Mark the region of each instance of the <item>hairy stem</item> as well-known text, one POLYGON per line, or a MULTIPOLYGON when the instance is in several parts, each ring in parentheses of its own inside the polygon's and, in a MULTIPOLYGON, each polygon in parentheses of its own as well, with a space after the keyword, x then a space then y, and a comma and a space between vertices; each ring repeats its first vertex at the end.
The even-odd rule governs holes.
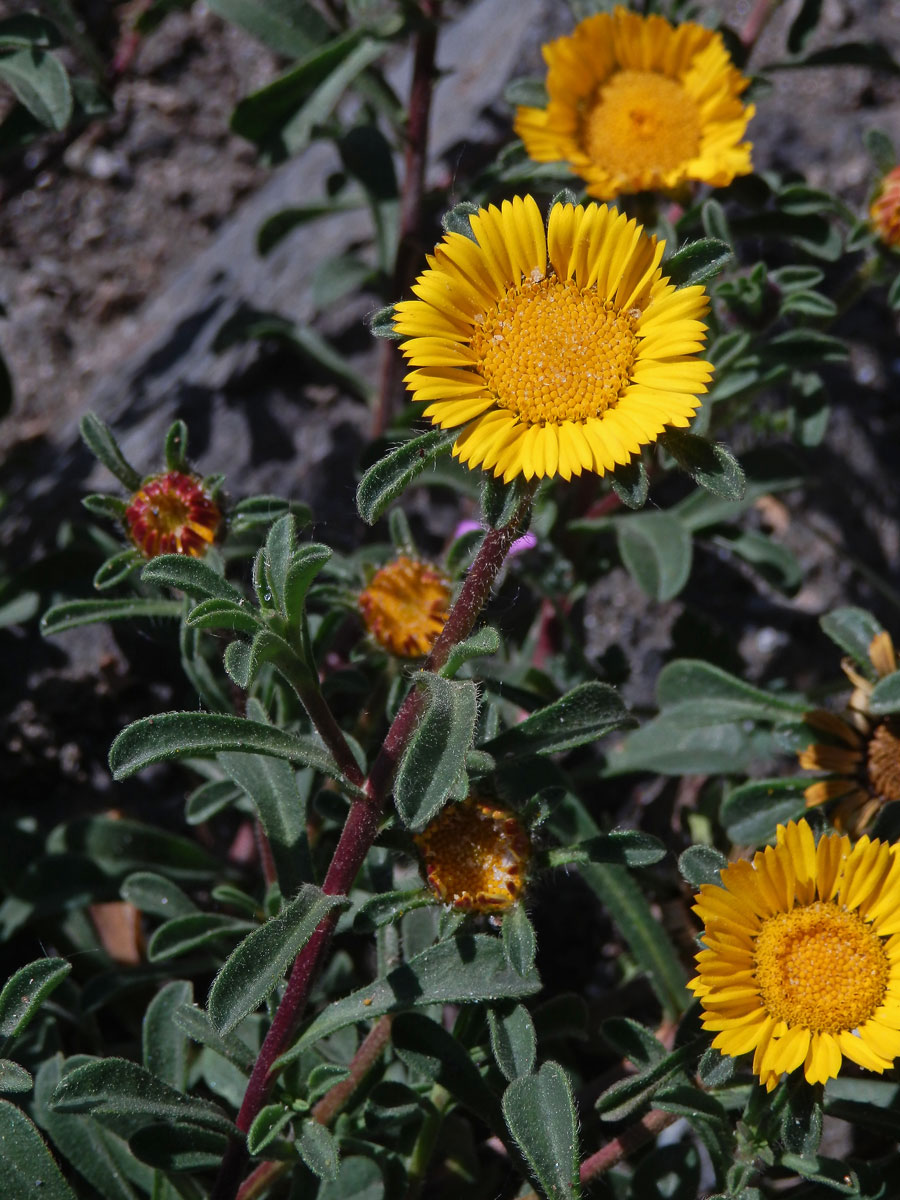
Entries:
MULTIPOLYGON (((415 688, 408 695, 387 734, 360 796, 354 798, 323 884, 323 891, 330 895, 346 895, 375 839, 396 766, 418 717, 421 695, 415 688)), ((336 911, 324 919, 296 958, 285 991, 254 1066, 235 1124, 245 1134, 267 1101, 275 1081, 274 1064, 287 1047, 299 1024, 313 979, 330 944, 337 918, 336 911)), ((526 524, 534 488, 523 498, 509 525, 488 531, 444 626, 422 669, 435 672, 446 662, 452 647, 470 633, 485 604, 512 543, 526 524)), ((226 1152, 210 1200, 235 1200, 240 1177, 248 1158, 244 1141, 232 1140, 226 1152)))
MULTIPOLYGON (((415 37, 412 80, 410 89, 397 246, 392 283, 393 299, 401 298, 412 283, 420 253, 418 242, 421 235, 422 207, 427 159, 429 121, 435 73, 435 57, 441 0, 419 0, 423 23, 415 37)), ((399 351, 390 338, 381 342, 378 370, 378 388, 373 417, 373 437, 379 437, 390 422, 394 398, 399 386, 400 364, 399 351)))

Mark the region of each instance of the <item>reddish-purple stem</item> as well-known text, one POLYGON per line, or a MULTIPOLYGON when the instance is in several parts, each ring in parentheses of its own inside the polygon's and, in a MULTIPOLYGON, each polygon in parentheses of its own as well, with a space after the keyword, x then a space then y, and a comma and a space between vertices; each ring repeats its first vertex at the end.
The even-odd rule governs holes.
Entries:
MULTIPOLYGON (((419 240, 421 235, 422 207, 427 162, 428 132, 435 71, 435 59, 440 0, 419 0, 423 23, 415 38, 412 79, 409 98, 404 160, 404 169, 398 228, 398 240, 392 284, 393 299, 400 299, 412 283, 420 257, 419 240)), ((398 349, 389 338, 381 343, 378 371, 378 390, 373 416, 373 437, 379 437, 390 422, 394 398, 399 385, 400 359, 398 349)))
MULTIPOLYGON (((323 891, 331 896, 347 894, 375 838, 396 765, 418 718, 421 695, 415 688, 407 696, 389 730, 365 784, 365 795, 353 801, 323 884, 323 891)), ((254 1066, 236 1122, 238 1129, 246 1133, 267 1101, 276 1077, 271 1068, 289 1044, 299 1023, 316 970, 331 941, 338 914, 326 916, 295 960, 288 984, 254 1066)), ((531 508, 531 491, 521 503, 511 523, 500 529, 489 529, 445 624, 422 668, 433 673, 445 664, 453 646, 469 635, 486 602, 508 552, 531 508)), ((226 1151, 210 1200, 234 1200, 247 1155, 245 1142, 234 1139, 226 1151)))

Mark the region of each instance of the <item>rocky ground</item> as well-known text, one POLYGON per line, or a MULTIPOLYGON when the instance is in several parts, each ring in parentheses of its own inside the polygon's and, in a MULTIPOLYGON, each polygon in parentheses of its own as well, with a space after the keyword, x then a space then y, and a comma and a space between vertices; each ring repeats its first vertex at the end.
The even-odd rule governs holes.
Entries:
MULTIPOLYGON (((139 468, 153 469, 164 429, 177 416, 187 419, 201 469, 225 471, 236 496, 262 489, 300 497, 314 505, 320 537, 353 540, 353 471, 370 422, 361 400, 323 383, 296 357, 269 344, 218 351, 214 339, 225 320, 249 306, 277 311, 302 322, 317 318, 309 286, 316 264, 358 239, 366 218, 341 215, 294 234, 263 260, 253 246, 261 220, 287 204, 317 199, 336 160, 323 144, 273 171, 258 165, 252 147, 228 132, 228 118, 237 99, 274 76, 281 65, 252 39, 196 4, 190 13, 174 13, 143 41, 114 84, 115 114, 74 134, 44 143, 7 168, 0 183, 0 295, 9 311, 0 338, 16 382, 15 412, 0 425, 5 557, 16 564, 53 552, 34 576, 45 593, 87 594, 89 554, 78 537, 59 546, 59 521, 81 522, 80 495, 107 482, 77 442, 77 419, 90 407, 112 422, 139 468)), ((747 582, 711 553, 702 556, 686 594, 667 606, 649 605, 619 569, 590 595, 588 653, 599 655, 615 643, 625 646, 631 662, 630 701, 648 703, 659 668, 676 645, 686 647, 697 602, 726 631, 743 605, 739 649, 753 676, 812 674, 831 674, 836 663, 808 663, 822 649, 815 618, 834 603, 863 602, 898 627, 889 604, 866 580, 867 569, 889 576, 900 555, 896 498, 897 386, 900 364, 893 321, 869 313, 844 330, 853 341, 853 370, 835 376, 835 411, 826 443, 810 457, 821 484, 803 503, 762 513, 808 570, 804 588, 791 600, 757 583, 747 606, 747 582)), ((177 671, 153 643, 94 629, 43 644, 32 627, 2 632, 9 696, 0 738, 6 752, 1 780, 21 802, 36 790, 57 808, 110 792, 104 754, 113 735, 134 716, 191 701, 171 690, 177 671)), ((802 170, 812 185, 831 187, 861 211, 873 179, 861 134, 875 124, 900 141, 900 81, 889 74, 849 67, 777 73, 771 90, 760 96, 751 132, 759 163, 802 170)), ((459 8, 441 44, 442 77, 434 109, 432 180, 450 182, 465 146, 503 144, 511 115, 500 97, 508 78, 539 73, 539 43, 570 26, 566 8, 550 0, 480 0, 459 8)), ((900 51, 899 0, 825 0, 822 41, 882 40, 900 51)), ((359 370, 371 374, 374 352, 361 320, 375 302, 365 298, 323 326, 359 370)), ((796 4, 784 3, 756 50, 751 69, 777 57, 796 4)), ((104 9, 103 41, 112 57, 121 40, 115 21, 126 9, 104 9)), ((752 6, 733 0, 728 15, 739 28, 752 6)), ((143 783, 133 783, 134 804, 151 803, 143 783)), ((398 60, 394 73, 400 89, 408 65, 398 60)))

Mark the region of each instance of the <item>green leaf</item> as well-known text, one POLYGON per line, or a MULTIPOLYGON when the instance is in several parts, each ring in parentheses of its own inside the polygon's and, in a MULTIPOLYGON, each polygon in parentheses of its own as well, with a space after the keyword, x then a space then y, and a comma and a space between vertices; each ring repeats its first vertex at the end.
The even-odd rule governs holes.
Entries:
POLYGON ((838 312, 837 305, 829 298, 815 291, 795 291, 788 293, 780 307, 781 316, 795 314, 812 318, 829 320, 837 316, 838 312))
POLYGON ((337 143, 342 163, 347 172, 360 183, 368 194, 376 201, 394 200, 398 194, 398 189, 392 149, 384 135, 377 126, 370 124, 362 124, 351 127, 337 143))
POLYGON ((710 237, 687 244, 662 263, 662 270, 678 288, 699 284, 703 284, 716 277, 733 256, 733 251, 727 240, 718 237, 710 237))
POLYGON ((331 548, 321 544, 312 543, 301 546, 295 553, 288 569, 284 585, 284 609, 286 617, 292 626, 298 626, 301 621, 308 591, 315 578, 332 556, 331 548))
POLYGON ((245 920, 224 914, 196 912, 191 914, 172 918, 155 930, 148 942, 147 957, 150 962, 166 961, 204 948, 224 937, 230 938, 244 934, 249 929, 254 928, 253 924, 245 920))
POLYGON ((500 940, 492 936, 477 933, 448 939, 424 950, 399 967, 346 997, 331 1003, 307 1028, 293 1048, 278 1061, 282 1066, 298 1057, 309 1046, 356 1021, 371 1021, 383 1015, 436 1004, 461 1004, 508 998, 514 999, 533 994, 540 988, 540 979, 534 970, 523 978, 510 967, 500 940))
POLYGON ((868 706, 870 712, 876 715, 886 715, 900 712, 900 671, 896 671, 881 679, 875 686, 869 699, 868 706))
POLYGON ((780 1130, 782 1144, 787 1152, 808 1159, 814 1158, 817 1153, 822 1136, 823 1116, 821 1099, 809 1086, 800 1086, 790 1079, 785 1089, 786 1103, 781 1113, 780 1130))
POLYGON ((5 1058, 0 1058, 0 1093, 9 1094, 29 1092, 34 1084, 30 1072, 16 1062, 5 1058))
POLYGON ((722 206, 717 200, 710 198, 703 203, 701 211, 701 219, 705 233, 710 241, 717 241, 730 247, 733 237, 726 215, 722 206))
POLYGON ((887 300, 890 307, 895 311, 900 310, 900 274, 898 274, 891 283, 888 291, 887 300))
POLYGON ((393 305, 387 305, 374 312, 368 319, 368 326, 371 333, 375 338, 393 340, 402 340, 404 335, 397 333, 395 327, 395 311, 393 305))
POLYGON ((88 448, 101 463, 116 477, 126 490, 133 493, 139 489, 142 479, 140 475, 124 457, 110 428, 98 417, 90 411, 82 419, 79 426, 81 436, 88 448))
POLYGON ((271 494, 261 494, 246 498, 236 503, 231 511, 231 525, 234 530, 254 529, 262 526, 267 527, 287 512, 293 513, 301 527, 311 521, 311 511, 307 505, 297 501, 289 501, 271 494))
POLYGON ((766 721, 779 721, 790 715, 805 712, 809 706, 804 697, 790 694, 778 694, 758 689, 710 663, 695 659, 681 659, 668 664, 660 674, 657 683, 657 703, 671 718, 677 714, 684 726, 747 720, 766 721))
POLYGON ((135 1129, 151 1124, 170 1122, 184 1122, 220 1132, 230 1136, 235 1132, 234 1126, 217 1105, 184 1094, 169 1086, 135 1063, 115 1056, 78 1067, 62 1078, 50 1101, 51 1111, 63 1113, 91 1113, 98 1119, 121 1117, 135 1129))
POLYGON ((493 755, 509 754, 515 755, 553 754, 593 742, 612 730, 630 726, 634 724, 617 692, 609 685, 591 681, 579 685, 562 697, 534 713, 519 724, 504 731, 480 747, 493 755))
POLYGON ((71 964, 60 958, 48 958, 37 960, 20 968, 8 979, 0 993, 0 1035, 4 1038, 16 1037, 22 1033, 36 1014, 45 1000, 62 982, 71 971, 71 964))
POLYGON ((775 336, 768 343, 766 354, 794 368, 809 367, 818 367, 825 363, 839 363, 846 360, 849 353, 847 345, 840 339, 811 328, 787 330, 775 336))
POLYGON ((392 1022, 391 1041, 398 1055, 410 1070, 444 1086, 458 1102, 464 1105, 496 1132, 502 1132, 502 1116, 496 1096, 460 1042, 438 1022, 420 1013, 403 1013, 392 1022))
POLYGON ((804 793, 810 782, 808 778, 795 777, 782 779, 752 780, 732 790, 724 799, 720 812, 720 822, 734 844, 751 846, 763 844, 774 837, 777 825, 802 817, 806 807, 804 793))
POLYGON ((698 1068, 698 1076, 704 1087, 711 1089, 723 1086, 731 1081, 735 1073, 735 1059, 729 1055, 723 1054, 717 1049, 710 1048, 702 1055, 698 1068))
POLYGON ((194 1125, 167 1122, 147 1125, 137 1130, 129 1139, 129 1147, 139 1160, 161 1171, 176 1173, 216 1169, 221 1162, 228 1144, 227 1138, 220 1132, 207 1129, 199 1129, 194 1125))
POLYGON ((690 999, 685 988, 685 973, 671 942, 657 920, 643 891, 624 867, 591 863, 579 867, 581 875, 602 901, 612 919, 619 928, 639 966, 644 970, 664 1010, 671 1015, 678 1016, 687 1008, 690 999))
POLYGON ((863 139, 867 151, 881 174, 886 176, 897 164, 897 153, 892 140, 882 129, 870 128, 864 132, 863 139))
POLYGON ((62 39, 55 25, 34 13, 27 12, 0 19, 0 47, 17 47, 26 48, 37 47, 43 49, 58 47, 62 39))
POLYGON ((125 599, 113 600, 92 599, 69 601, 52 606, 41 619, 41 631, 44 636, 52 636, 81 626, 108 621, 133 620, 145 618, 154 619, 159 618, 178 619, 183 611, 179 600, 134 597, 125 599))
POLYGON ((266 628, 265 622, 257 610, 229 600, 217 599, 206 599, 189 611, 185 620, 186 625, 193 629, 218 629, 225 628, 253 636, 259 631, 266 628))
POLYGON ((461 201, 443 214, 441 218, 441 224, 445 233, 457 233, 471 240, 475 240, 470 218, 479 211, 478 206, 470 201, 461 201))
MULTIPOLYGON (((257 230, 256 237, 256 250, 262 257, 266 256, 290 233, 295 229, 327 216, 344 211, 353 211, 360 207, 360 203, 341 204, 333 200, 328 203, 289 207, 280 210, 264 220, 257 230)), ((252 4, 255 0, 247 0, 252 4)))
POLYGON ((164 442, 164 456, 167 470, 171 472, 186 472, 188 468, 187 461, 188 439, 188 428, 183 420, 178 419, 171 424, 167 431, 164 442))
POLYGON ((406 828, 421 829, 433 818, 451 792, 465 767, 465 756, 472 744, 478 705, 477 689, 472 681, 450 681, 422 671, 416 679, 424 693, 418 721, 402 755, 394 781, 394 796, 398 812, 406 828))
POLYGON ((546 852, 549 865, 560 866, 569 863, 615 863, 630 867, 638 867, 652 865, 662 860, 668 852, 661 841, 652 835, 630 830, 615 830, 608 834, 600 834, 569 846, 549 848, 546 852))
POLYGON ((434 895, 427 889, 417 888, 412 890, 387 892, 374 895, 360 905, 354 917, 353 927, 357 932, 368 933, 399 921, 406 913, 435 903, 434 895))
POLYGON ((686 849, 679 857, 678 866, 682 876, 692 887, 699 887, 704 884, 717 884, 721 882, 720 873, 728 864, 727 858, 712 846, 704 845, 694 845, 686 849))
POLYGON ((881 42, 858 42, 843 41, 813 52, 799 60, 777 62, 765 64, 761 69, 765 73, 776 69, 805 68, 842 65, 861 66, 883 70, 894 75, 900 74, 900 68, 885 44, 881 42))
POLYGON ((522 106, 527 107, 546 108, 549 98, 545 81, 541 78, 531 77, 520 77, 511 81, 506 85, 503 95, 506 103, 513 107, 522 106))
POLYGON ((172 587, 195 597, 230 601, 237 604, 244 602, 244 596, 239 590, 225 580, 222 575, 202 560, 187 555, 165 554, 148 561, 142 573, 142 581, 151 585, 172 587))
POLYGON ((802 0, 802 4, 791 23, 788 34, 787 45, 788 51, 792 56, 802 52, 811 34, 816 30, 821 14, 823 0, 802 0))
POLYGON ((231 126, 234 132, 258 144, 273 162, 303 150, 315 128, 329 117, 343 94, 357 76, 384 53, 384 43, 364 36, 364 31, 358 28, 330 41, 323 47, 314 51, 289 71, 261 89, 241 100, 232 113, 231 126))
POLYGON ((264 586, 271 591, 276 606, 285 614, 285 586, 295 544, 296 536, 295 522, 292 514, 288 513, 274 522, 270 528, 266 541, 264 553, 264 573, 257 582, 257 588, 264 586))
POLYGON ((0 79, 9 85, 19 100, 37 120, 58 133, 64 129, 72 116, 73 106, 72 90, 66 70, 54 55, 34 47, 18 49, 0 55, 0 79))
POLYGON ((225 714, 190 712, 174 712, 141 719, 126 727, 113 742, 109 757, 110 767, 116 780, 126 778, 154 763, 192 757, 209 757, 225 751, 253 752, 298 762, 340 780, 340 773, 327 751, 314 738, 291 734, 273 726, 225 714))
POLYGON ((636 1021, 626 1018, 611 1018, 602 1022, 600 1029, 601 1035, 617 1054, 628 1060, 637 1068, 641 1070, 652 1067, 663 1061, 667 1053, 665 1046, 647 1029, 636 1021))
POLYGON ((510 1132, 526 1159, 535 1179, 546 1196, 574 1199, 580 1195, 578 1152, 577 1121, 571 1089, 567 1076, 559 1064, 550 1061, 544 1063, 537 1074, 523 1076, 510 1083, 502 1099, 503 1110, 510 1132))
POLYGON ((306 883, 297 897, 285 906, 281 913, 255 930, 241 942, 225 963, 213 982, 208 999, 208 1012, 212 1024, 221 1035, 229 1034, 274 991, 300 951, 321 923, 349 903, 346 897, 325 895, 319 888, 306 883))
POLYGON ((312 53, 330 34, 330 27, 313 5, 299 0, 209 0, 209 8, 230 23, 240 26, 280 56, 304 57, 312 53))
POLYGON ((335 1182, 326 1181, 318 1190, 317 1200, 384 1200, 385 1192, 384 1180, 377 1164, 372 1158, 353 1155, 349 1155, 341 1161, 339 1175, 335 1182))
POLYGON ((19 1108, 7 1101, 0 1099, 0 1143, 3 1147, 3 1180, 4 1200, 33 1200, 38 1193, 42 1200, 76 1200, 76 1196, 64 1179, 37 1129, 19 1108))
POLYGON ((665 448, 675 459, 678 464, 693 480, 712 494, 729 501, 738 501, 742 499, 746 490, 746 481, 743 470, 737 460, 726 447, 720 444, 711 444, 704 439, 680 430, 668 430, 660 440, 665 448))
POLYGON ((188 1055, 187 1038, 173 1021, 174 1013, 182 1007, 193 1003, 193 986, 189 981, 174 980, 157 992, 147 1006, 142 1026, 143 1066, 155 1076, 182 1092, 187 1087, 188 1068, 188 1055))
POLYGON ((526 1007, 521 1004, 508 1004, 500 1006, 492 1006, 487 1011, 491 1047, 496 1063, 508 1081, 531 1074, 536 1062, 537 1041, 533 1021, 526 1007))
POLYGON ((610 482, 614 493, 627 508, 637 510, 643 508, 649 493, 649 477, 642 459, 638 457, 623 465, 618 465, 610 477, 610 482))
POLYGON ((302 1160, 319 1179, 337 1181, 339 1173, 339 1160, 337 1143, 333 1135, 322 1125, 313 1120, 308 1120, 303 1123, 296 1146, 302 1160))
POLYGON ((496 630, 489 626, 485 626, 467 639, 454 645, 451 649, 446 662, 439 672, 442 677, 452 679, 456 674, 463 663, 478 657, 489 657, 499 652, 501 645, 500 637, 496 630))
POLYGON ((49 1109, 48 1102, 62 1075, 87 1060, 81 1055, 64 1062, 60 1054, 41 1063, 35 1079, 34 1110, 35 1120, 49 1137, 60 1154, 92 1188, 91 1196, 102 1197, 106 1200, 138 1200, 139 1194, 148 1194, 152 1186, 152 1172, 135 1160, 124 1140, 87 1116, 57 1113, 49 1109))
POLYGON ((603 774, 609 777, 635 771, 649 771, 666 775, 711 774, 732 774, 749 766, 752 750, 748 737, 736 722, 720 723, 701 718, 702 706, 689 702, 669 709, 630 734, 623 745, 612 749, 607 756, 607 766, 603 774), (689 711, 689 720, 683 719, 682 708, 689 711))
POLYGON ((225 1059, 243 1073, 249 1075, 256 1060, 256 1055, 244 1041, 234 1033, 222 1036, 214 1029, 206 1013, 193 1005, 186 1005, 172 1012, 172 1022, 192 1040, 208 1048, 225 1059))
POLYGON ((312 877, 306 826, 306 804, 299 792, 294 768, 283 760, 262 755, 227 752, 218 755, 218 760, 226 772, 253 802, 273 853, 278 879, 284 895, 293 895, 304 881, 312 877))
POLYGON ((536 935, 523 904, 517 903, 504 914, 502 925, 502 942, 508 961, 518 975, 525 977, 533 970, 537 948, 536 935))
POLYGON ((596 1110, 604 1121, 620 1121, 642 1107, 691 1060, 697 1050, 696 1045, 687 1045, 669 1053, 653 1062, 649 1067, 638 1074, 618 1081, 605 1090, 595 1103, 596 1110))
POLYGON ((97 816, 77 819, 53 831, 46 842, 48 850, 56 854, 75 854, 83 856, 101 867, 108 875, 119 876, 154 865, 175 878, 191 881, 207 881, 220 871, 220 861, 195 841, 157 826, 147 825, 130 819, 97 816))
POLYGON ((93 578, 93 586, 99 590, 112 587, 124 580, 145 561, 138 551, 132 548, 121 551, 107 559, 96 572, 93 578))
POLYGON ((869 648, 874 637, 883 632, 883 628, 873 615, 865 610, 857 607, 849 606, 836 609, 820 618, 820 626, 827 636, 849 655, 861 672, 874 682, 878 677, 869 655, 869 648))
POLYGON ((782 1166, 812 1183, 822 1185, 845 1196, 861 1196, 859 1181, 856 1173, 845 1160, 833 1159, 821 1156, 802 1157, 796 1154, 784 1153, 779 1160, 782 1166))
POLYGON ((661 602, 674 598, 688 581, 692 562, 692 542, 688 531, 672 512, 643 512, 616 522, 616 531, 619 553, 626 568, 634 580, 651 599, 661 602))
POLYGON ((260 1155, 299 1114, 279 1103, 265 1105, 255 1117, 247 1134, 247 1148, 250 1154, 255 1157, 260 1155))
POLYGON ((803 568, 792 551, 759 531, 750 529, 731 532, 714 538, 715 544, 748 563, 773 586, 788 594, 793 594, 803 581, 803 568))
POLYGON ((367 470, 360 481, 357 491, 357 508, 363 520, 371 525, 380 517, 391 502, 399 497, 416 477, 449 451, 458 434, 458 430, 434 429, 399 446, 367 470))

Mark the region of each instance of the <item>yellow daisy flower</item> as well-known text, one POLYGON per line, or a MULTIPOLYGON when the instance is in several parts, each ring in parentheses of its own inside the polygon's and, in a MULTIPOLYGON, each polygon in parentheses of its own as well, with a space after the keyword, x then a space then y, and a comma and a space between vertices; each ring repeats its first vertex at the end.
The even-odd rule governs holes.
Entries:
POLYGON ((808 1083, 823 1083, 839 1074, 844 1056, 865 1069, 881 1073, 900 1055, 900 847, 864 837, 853 847, 847 835, 829 834, 816 843, 807 821, 778 827, 776 845, 722 870, 721 885, 702 885, 693 909, 704 923, 703 948, 697 955, 698 974, 688 985, 701 1002, 703 1027, 717 1033, 712 1045, 726 1055, 737 1056, 753 1051, 753 1071, 770 1092, 783 1074, 802 1068, 808 1083))
POLYGON ((601 474, 629 461, 670 426, 688 427, 712 373, 712 366, 696 356, 705 342, 708 298, 702 285, 676 289, 659 267, 665 244, 644 234, 643 228, 608 206, 556 204, 546 228, 535 200, 529 196, 480 210, 470 218, 475 241, 455 232, 445 235, 413 289, 418 298, 395 305, 395 330, 409 338, 400 347, 414 369, 405 379, 414 400, 428 402, 425 415, 442 428, 462 427, 452 452, 469 467, 481 466, 508 481, 521 473, 530 478, 560 475, 567 480, 585 470, 601 474))
MULTIPOLYGON (((893 717, 877 717, 869 712, 868 701, 874 685, 856 671, 851 662, 845 658, 841 667, 855 686, 845 714, 840 715, 824 710, 814 710, 804 715, 804 722, 829 740, 808 745, 798 756, 800 765, 805 769, 828 773, 829 778, 816 780, 804 792, 808 808, 834 800, 839 801, 832 816, 836 827, 855 835, 868 825, 885 804, 900 800, 900 719, 893 717)), ((890 635, 883 631, 873 638, 869 648, 869 656, 879 679, 897 671, 897 659, 890 635)))
POLYGON ((517 902, 524 884, 524 873, 531 854, 530 840, 514 813, 491 802, 471 796, 461 803, 449 803, 415 840, 421 852, 428 884, 443 903, 466 910, 496 913, 510 908, 517 902))
POLYGON ((589 16, 569 34, 544 46, 549 101, 546 108, 519 107, 514 127, 531 159, 541 162, 566 161, 586 183, 589 194, 605 200, 623 192, 675 187, 691 179, 722 187, 752 170, 750 143, 741 141, 755 109, 738 99, 750 82, 733 65, 720 35, 690 21, 674 27, 661 15, 642 16, 619 7, 612 13, 589 16))
POLYGON ((870 220, 880 239, 887 247, 900 248, 900 165, 891 170, 881 181, 878 192, 870 208, 870 220))
POLYGON ((368 585, 358 596, 358 605, 367 630, 385 649, 401 657, 420 657, 428 654, 447 621, 451 594, 450 580, 436 567, 401 555, 377 571, 368 585))

